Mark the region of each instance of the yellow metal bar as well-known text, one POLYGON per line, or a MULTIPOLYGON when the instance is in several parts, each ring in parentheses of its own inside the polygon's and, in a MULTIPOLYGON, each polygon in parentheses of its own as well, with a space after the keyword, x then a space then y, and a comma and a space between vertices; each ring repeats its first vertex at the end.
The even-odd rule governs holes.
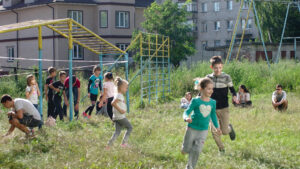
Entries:
MULTIPOLYGON (((22 26, 21 24, 23 23, 16 24, 17 27, 19 24, 19 27, 15 28, 10 28, 2 30, 1 29, 3 26, 2 27, 0 26, 0 34, 3 33, 11 32, 16 31, 27 29, 34 28, 41 26, 45 26, 51 24, 55 24, 61 22, 65 22, 71 19, 69 19, 69 18, 67 19, 63 19, 55 20, 39 23, 34 23, 30 25, 26 26, 22 26)), ((24 23, 26 23, 25 21, 24 23)), ((29 21, 28 23, 30 23, 29 21)))
POLYGON ((245 32, 248 22, 249 17, 253 2, 253 0, 251 0, 247 15, 246 22, 245 20, 244 28, 242 34, 241 40, 239 46, 236 58, 236 60, 238 60, 240 51, 243 41, 245 32))
POLYGON ((69 49, 73 49, 73 44, 72 31, 72 22, 70 21, 68 22, 69 30, 69 36, 68 34, 69 40, 69 49))
POLYGON ((143 40, 143 35, 141 33, 140 42, 140 57, 144 56, 143 55, 143 46, 142 48, 143 40))
POLYGON ((40 25, 38 28, 38 47, 41 51, 42 47, 42 28, 40 25))
POLYGON ((225 63, 227 63, 229 56, 229 55, 231 51, 231 46, 235 44, 232 44, 233 40, 234 40, 234 36, 237 29, 240 16, 240 15, 242 8, 244 0, 241 0, 241 3, 239 11, 235 25, 235 26, 232 36, 231 42, 228 50, 226 59, 225 63))
POLYGON ((160 46, 163 47, 162 51, 163 49, 163 57, 165 53, 164 54, 164 36, 162 36, 162 42, 163 44, 160 46))
POLYGON ((109 42, 105 40, 93 32, 88 29, 77 22, 73 20, 72 21, 72 22, 88 32, 89 33, 93 35, 102 41, 103 41, 109 45, 109 46, 113 47, 113 48, 121 53, 125 53, 123 54, 127 53, 123 51, 115 46, 109 42))

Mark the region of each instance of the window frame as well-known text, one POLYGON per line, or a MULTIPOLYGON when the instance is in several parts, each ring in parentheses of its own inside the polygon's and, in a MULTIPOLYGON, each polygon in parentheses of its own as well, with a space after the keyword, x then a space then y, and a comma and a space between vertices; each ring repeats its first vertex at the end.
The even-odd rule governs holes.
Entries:
POLYGON ((231 10, 233 10, 233 1, 231 0, 227 0, 227 10, 233 11, 231 10))
POLYGON ((130 44, 131 43, 116 43, 116 47, 117 47, 121 50, 125 51, 128 47, 130 44), (120 45, 124 45, 123 48, 124 46, 124 50, 120 48, 120 45))
MULTIPOLYGON (((84 25, 83 11, 81 10, 68 10, 67 13, 67 17, 70 18, 79 23, 82 25, 84 25), (69 17, 69 12, 80 12, 81 14, 81 22, 76 21, 78 20, 73 19, 73 17, 69 17)), ((78 18, 78 15, 77 16, 78 18)))
POLYGON ((14 62, 15 54, 15 47, 13 46, 7 46, 7 54, 8 58, 7 62, 14 62), (12 48, 12 56, 10 56, 10 55, 11 51, 10 53, 11 50, 12 48))
POLYGON ((77 44, 73 44, 72 59, 73 60, 84 60, 84 48, 81 46, 77 44), (74 57, 75 55, 75 51, 74 53, 75 47, 76 46, 78 46, 77 50, 77 56, 78 56, 79 52, 80 54, 79 49, 80 48, 82 48, 82 55, 81 59, 80 57, 74 57))
POLYGON ((214 40, 214 47, 217 47, 221 46, 221 41, 219 40, 214 40), (215 42, 219 42, 219 45, 215 45, 218 44, 215 42))
POLYGON ((220 2, 214 2, 214 12, 220 12, 220 2), (217 4, 218 4, 218 5, 217 4), (217 6, 216 6, 217 5, 217 6))
POLYGON ((204 3, 201 3, 201 12, 203 13, 207 13, 208 11, 208 6, 206 2, 202 2, 204 3))
MULTIPOLYGON (((115 11, 115 28, 120 29, 130 29, 130 11, 115 11), (124 18, 124 27, 122 27, 119 25, 118 25, 117 17, 118 13, 122 13, 126 14, 127 12, 128 16, 128 27, 126 27, 126 18, 124 18)), ((120 14, 119 17, 118 18, 120 18, 120 14)), ((125 17, 127 16, 125 15, 124 15, 125 17)))
POLYGON ((108 10, 100 10, 99 13, 99 28, 108 28, 109 23, 108 22, 108 10), (102 18, 101 20, 102 17, 101 16, 102 12, 105 12, 106 14, 106 26, 102 26, 101 24, 102 18))
POLYGON ((214 30, 216 31, 220 31, 221 27, 221 22, 219 21, 215 21, 214 24, 214 30), (216 30, 216 28, 217 28, 217 29, 216 30))

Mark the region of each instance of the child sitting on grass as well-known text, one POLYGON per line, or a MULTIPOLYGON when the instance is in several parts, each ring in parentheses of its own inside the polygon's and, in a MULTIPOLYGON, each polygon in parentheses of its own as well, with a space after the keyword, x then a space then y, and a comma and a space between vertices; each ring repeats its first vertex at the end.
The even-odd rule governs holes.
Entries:
POLYGON ((26 96, 26 100, 27 98, 34 106, 38 111, 38 96, 40 96, 40 91, 34 76, 31 74, 27 76, 27 81, 26 94, 25 92, 26 96))
POLYGON ((183 114, 183 118, 185 122, 188 122, 188 126, 185 134, 183 143, 182 148, 182 154, 189 153, 189 159, 186 168, 191 169, 195 168, 198 160, 199 155, 201 152, 208 133, 208 126, 211 119, 219 135, 221 134, 221 130, 220 130, 216 113, 216 101, 210 98, 213 92, 213 81, 208 78, 198 79, 199 83, 197 83, 196 89, 200 90, 201 96, 192 99, 191 103, 188 108, 183 114))
POLYGON ((237 106, 244 107, 248 107, 252 105, 252 101, 250 99, 250 93, 248 89, 247 89, 245 85, 240 85, 239 90, 239 92, 237 94, 237 102, 233 102, 234 105, 237 106))
POLYGON ((284 111, 286 111, 288 107, 287 95, 285 91, 283 91, 282 86, 283 85, 278 84, 277 86, 276 84, 276 91, 273 92, 272 97, 272 104, 275 110, 284 111))
POLYGON ((181 108, 186 109, 187 109, 192 99, 192 93, 190 92, 188 92, 184 95, 186 96, 182 98, 181 101, 181 108))
POLYGON ((127 106, 126 106, 124 97, 123 95, 127 92, 128 86, 128 82, 118 77, 115 82, 116 83, 118 92, 115 96, 111 104, 112 104, 113 108, 113 116, 112 118, 115 124, 115 131, 108 143, 107 150, 110 147, 120 134, 122 128, 126 128, 127 130, 124 136, 121 146, 123 147, 127 147, 128 145, 128 139, 132 130, 132 126, 126 117, 125 114, 127 110, 127 106))

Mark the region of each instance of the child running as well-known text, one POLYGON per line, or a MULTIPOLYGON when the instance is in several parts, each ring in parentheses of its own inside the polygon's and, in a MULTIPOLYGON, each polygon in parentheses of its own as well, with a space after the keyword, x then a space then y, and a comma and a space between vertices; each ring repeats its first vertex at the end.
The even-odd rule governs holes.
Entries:
POLYGON ((56 69, 53 67, 49 67, 48 70, 49 75, 44 86, 45 94, 46 101, 48 102, 48 108, 47 113, 48 113, 47 117, 54 117, 54 110, 53 95, 53 91, 50 87, 49 89, 49 85, 53 83, 55 79, 54 79, 56 76, 56 69))
POLYGON ((112 102, 114 98, 115 90, 115 86, 113 80, 114 80, 113 75, 111 72, 108 72, 104 74, 103 92, 103 96, 100 99, 98 107, 102 107, 105 100, 108 100, 106 101, 107 105, 107 112, 111 120, 113 120, 113 111, 112 102))
POLYGON ((59 74, 59 81, 57 81, 49 85, 50 88, 55 91, 55 93, 53 97, 53 102, 55 106, 54 113, 53 119, 54 118, 55 120, 58 115, 59 115, 61 121, 63 121, 64 114, 63 111, 61 103, 62 101, 61 95, 62 96, 64 97, 64 101, 67 106, 69 105, 67 98, 66 99, 65 88, 64 84, 66 77, 66 72, 62 71, 60 71, 59 74))
MULTIPOLYGON (((212 99, 216 100, 216 111, 220 126, 223 135, 225 135, 229 134, 231 140, 235 140, 235 132, 231 124, 229 124, 229 111, 228 106, 229 108, 228 99, 228 88, 229 88, 233 96, 233 102, 237 102, 235 89, 234 89, 232 80, 230 76, 222 71, 223 67, 223 63, 221 57, 222 56, 213 56, 210 61, 211 63, 211 68, 213 69, 213 73, 206 76, 209 78, 213 81, 214 85, 214 88, 213 93, 211 97, 212 99)), ((212 125, 211 129, 213 137, 218 147, 220 152, 224 153, 225 149, 220 136, 216 131, 214 127, 212 125)))
POLYGON ((101 68, 97 66, 96 65, 93 69, 93 75, 89 78, 88 89, 88 97, 89 97, 91 101, 91 105, 83 112, 83 116, 89 118, 90 118, 93 110, 94 110, 95 104, 97 100, 98 96, 98 90, 102 90, 101 78, 103 78, 100 75, 101 68))
POLYGON ((26 100, 27 98, 34 106, 38 111, 38 96, 40 96, 40 91, 34 76, 32 74, 27 76, 27 81, 26 94, 25 92, 26 96, 26 100))
POLYGON ((212 80, 208 78, 198 79, 200 82, 196 84, 199 86, 195 88, 200 90, 201 94, 202 95, 192 99, 191 103, 188 108, 183 114, 183 118, 185 122, 188 122, 188 126, 185 134, 183 143, 182 148, 182 154, 188 153, 189 157, 188 162, 186 168, 191 169, 195 168, 198 160, 199 155, 201 152, 208 133, 208 128, 210 120, 212 120, 214 126, 215 126, 217 134, 221 134, 221 131, 219 127, 218 120, 216 114, 216 101, 210 98, 213 92, 213 84, 212 80))
POLYGON ((123 95, 127 92, 128 84, 128 82, 118 77, 117 78, 115 82, 117 87, 118 92, 115 96, 111 104, 112 104, 113 108, 113 116, 112 118, 115 124, 115 131, 111 139, 109 140, 107 150, 110 147, 120 134, 122 128, 126 128, 127 130, 124 136, 121 146, 123 147, 127 147, 128 145, 128 139, 132 130, 132 126, 128 120, 125 115, 127 108, 126 103, 125 105, 125 100, 123 95))

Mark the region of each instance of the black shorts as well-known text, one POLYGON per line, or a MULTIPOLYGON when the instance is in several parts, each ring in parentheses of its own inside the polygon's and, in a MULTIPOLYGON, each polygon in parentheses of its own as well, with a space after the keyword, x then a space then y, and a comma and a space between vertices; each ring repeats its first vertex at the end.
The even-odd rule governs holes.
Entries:
POLYGON ((90 93, 90 100, 93 101, 97 101, 97 99, 98 95, 95 95, 90 93))
POLYGON ((41 125, 42 123, 42 121, 40 120, 34 119, 32 115, 26 115, 24 114, 22 119, 19 119, 19 122, 24 125, 28 127, 37 127, 41 125))

